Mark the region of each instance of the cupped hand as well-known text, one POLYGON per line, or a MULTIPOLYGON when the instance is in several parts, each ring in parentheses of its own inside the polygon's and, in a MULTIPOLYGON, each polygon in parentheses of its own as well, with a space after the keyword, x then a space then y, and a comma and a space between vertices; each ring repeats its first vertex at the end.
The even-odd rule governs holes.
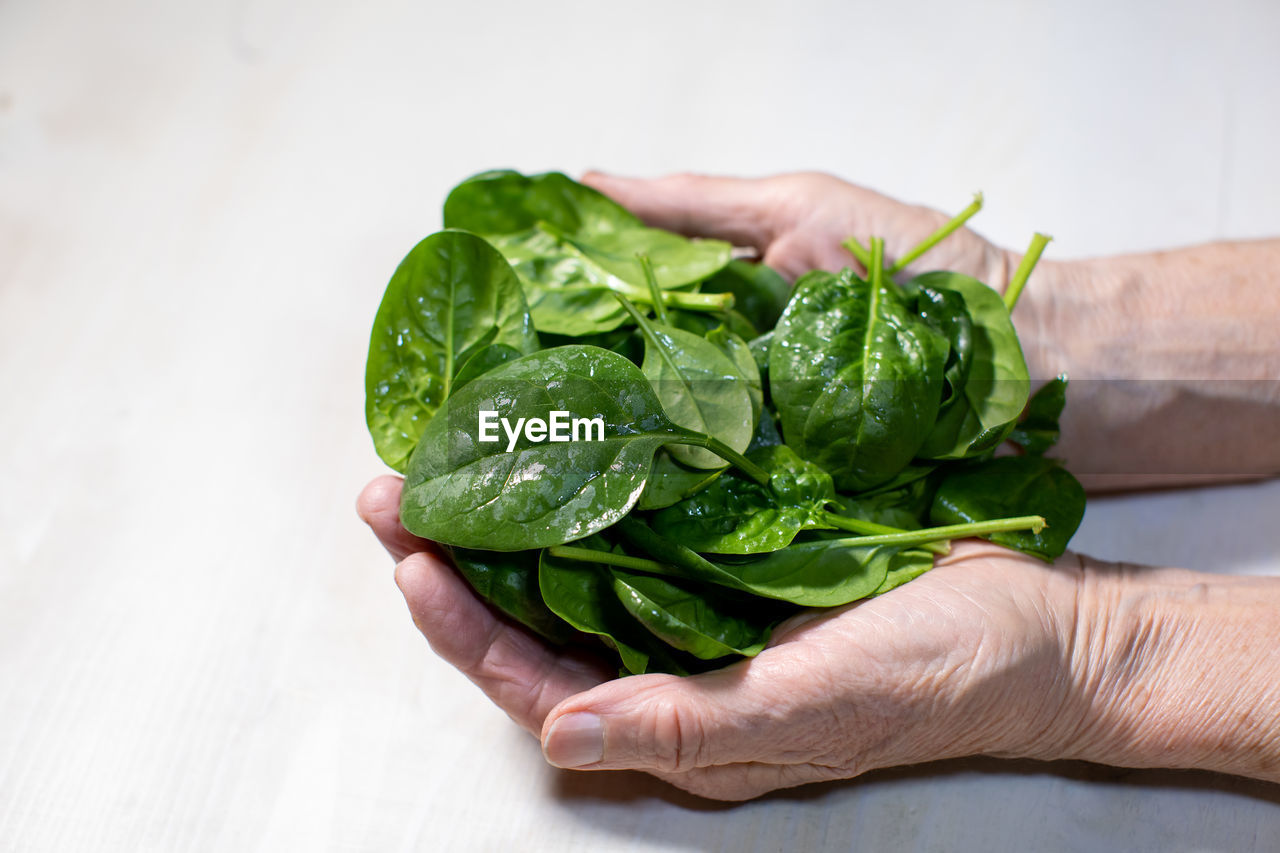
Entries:
POLYGON ((1080 559, 1069 554, 1053 567, 984 542, 962 541, 927 574, 882 596, 840 608, 802 613, 777 629, 768 648, 754 658, 698 676, 642 675, 613 680, 614 666, 580 648, 553 648, 482 604, 435 546, 406 532, 397 519, 401 480, 387 475, 372 482, 360 495, 358 510, 397 562, 396 578, 414 620, 435 651, 475 683, 518 724, 541 738, 545 755, 552 764, 585 770, 634 769, 646 771, 690 792, 715 799, 738 800, 813 781, 850 778, 871 769, 976 754, 1041 757, 1062 755, 1064 739, 1081 730, 1089 702, 1073 659, 1082 570, 1080 559))
MULTIPOLYGON (((589 171, 581 181, 616 200, 648 224, 692 236, 721 239, 756 250, 762 260, 792 280, 812 269, 837 270, 857 264, 840 243, 852 235, 866 245, 871 235, 884 238, 888 263, 911 250, 951 217, 933 210, 904 203, 824 173, 797 173, 750 179, 681 174, 655 179, 632 179, 589 171)), ((906 276, 932 269, 946 269, 966 273, 1002 292, 1014 267, 1009 253, 963 227, 905 269, 906 276)))

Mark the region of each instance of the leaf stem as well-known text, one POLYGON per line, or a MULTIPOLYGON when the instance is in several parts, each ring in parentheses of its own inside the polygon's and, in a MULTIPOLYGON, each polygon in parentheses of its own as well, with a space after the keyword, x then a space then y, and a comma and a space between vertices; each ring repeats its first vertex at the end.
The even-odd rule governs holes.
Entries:
POLYGON ((819 540, 789 546, 794 549, 805 550, 815 550, 827 547, 847 547, 890 545, 913 546, 931 542, 976 536, 988 535, 992 533, 1025 530, 1038 534, 1047 524, 1042 516, 1026 516, 935 527, 899 533, 871 535, 851 538, 830 540, 819 540))
POLYGON ((566 545, 550 546, 547 551, 550 556, 557 558, 580 562, 591 562, 644 572, 662 574, 668 573, 669 569, 664 564, 657 561, 612 552, 566 545))
POLYGON ((962 211, 935 231, 919 244, 898 259, 889 269, 889 274, 894 274, 900 271, 962 226, 978 212, 983 208, 983 193, 978 192, 971 203, 962 211))
POLYGON ((1026 253, 1021 260, 1003 295, 1003 300, 1008 310, 1012 312, 1024 287, 1047 244, 1051 241, 1052 237, 1036 232, 1033 237, 1026 253))
MULTIPOLYGON (((856 518, 837 515, 828 511, 823 511, 823 520, 828 526, 838 529, 865 535, 887 535, 911 532, 898 528, 856 518)), ((925 549, 937 554, 948 554, 950 549, 947 544, 940 542, 930 542, 921 546, 925 549)))
POLYGON ((883 252, 884 246, 882 238, 873 236, 870 240, 870 249, 868 275, 873 294, 877 293, 883 282, 883 252))
POLYGON ((866 247, 854 236, 849 236, 841 245, 849 251, 854 257, 864 268, 869 270, 870 266, 870 255, 866 247))
POLYGON ((652 299, 656 318, 658 322, 664 325, 669 325, 669 320, 667 310, 663 300, 662 292, 657 280, 652 264, 646 253, 638 252, 636 256, 647 282, 652 299))
MULTIPOLYGON (((732 293, 695 293, 683 291, 673 291, 663 290, 661 294, 661 303, 666 306, 711 313, 723 311, 733 307, 734 298, 732 293)), ((623 295, 634 302, 648 305, 652 305, 656 300, 647 287, 643 288, 618 281, 613 281, 608 286, 612 291, 623 295)))
POLYGON ((771 476, 768 472, 728 446, 719 440, 709 435, 689 431, 674 439, 672 443, 703 447, 725 460, 762 486, 767 486, 771 480, 771 476))

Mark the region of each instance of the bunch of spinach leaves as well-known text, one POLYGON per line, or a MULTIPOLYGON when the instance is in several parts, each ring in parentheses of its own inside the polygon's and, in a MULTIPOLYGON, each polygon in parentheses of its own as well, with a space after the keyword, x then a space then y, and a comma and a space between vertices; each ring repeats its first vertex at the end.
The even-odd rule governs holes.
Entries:
POLYGON ((886 592, 928 570, 952 539, 976 535, 1049 561, 1061 555, 1084 514, 1084 491, 1060 463, 1044 455, 1056 443, 1067 380, 1055 379, 1028 401, 1030 378, 1009 313, 1047 240, 1038 234, 1002 298, 985 284, 957 272, 937 271, 898 282, 895 275, 979 210, 982 198, 906 255, 889 264, 880 239, 846 241, 859 267, 806 273, 793 288, 767 266, 733 259, 730 245, 649 228, 617 203, 557 172, 533 176, 498 170, 469 178, 452 190, 444 206, 445 229, 417 244, 394 273, 375 319, 366 372, 366 417, 378 454, 405 477, 400 517, 407 530, 443 544, 478 595, 551 642, 594 635, 617 654, 622 672, 695 672, 762 651, 774 626, 804 607, 832 607, 886 592), (569 415, 575 418, 572 437, 555 436, 569 415), (1007 440, 1019 452, 996 456, 1007 440))

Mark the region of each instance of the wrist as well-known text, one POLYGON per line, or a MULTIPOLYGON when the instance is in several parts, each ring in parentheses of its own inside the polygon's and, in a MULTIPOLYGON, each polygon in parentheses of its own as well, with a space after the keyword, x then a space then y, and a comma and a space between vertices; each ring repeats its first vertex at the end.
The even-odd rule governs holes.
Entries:
POLYGON ((1274 642, 1280 631, 1280 579, 1214 576, 1174 569, 1154 569, 1082 560, 1075 631, 1068 646, 1073 697, 1052 736, 1041 745, 1047 758, 1074 758, 1121 766, 1207 769, 1280 781, 1280 663, 1275 663, 1274 642))

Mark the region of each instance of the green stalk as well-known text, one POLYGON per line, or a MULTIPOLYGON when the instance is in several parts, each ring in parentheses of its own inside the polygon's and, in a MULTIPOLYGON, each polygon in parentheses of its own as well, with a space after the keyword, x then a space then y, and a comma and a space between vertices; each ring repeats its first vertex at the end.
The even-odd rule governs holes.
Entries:
POLYGON ((877 293, 883 282, 883 252, 884 246, 882 238, 872 236, 870 240, 870 251, 869 260, 870 264, 868 268, 869 280, 873 294, 877 293))
POLYGON ((789 546, 793 549, 812 550, 828 547, 853 547, 886 545, 913 546, 931 542, 976 536, 988 535, 992 533, 1025 530, 1038 533, 1046 526, 1045 518, 1038 516, 1019 517, 936 527, 900 533, 874 535, 832 540, 820 540, 789 546))
POLYGON ((611 552, 565 545, 548 547, 547 552, 553 557, 580 562, 590 562, 614 566, 632 570, 656 574, 670 573, 668 567, 657 561, 611 552))
POLYGON ((687 435, 676 438, 672 443, 701 447, 709 450, 735 467, 762 486, 768 486, 772 476, 766 471, 717 439, 711 436, 689 431, 687 435))
MULTIPOLYGON (((828 526, 838 529, 865 535, 886 535, 910 532, 905 530, 860 519, 842 516, 829 512, 823 511, 823 520, 828 526)), ((942 542, 928 542, 921 547, 936 554, 947 554, 950 550, 949 545, 942 542)))
POLYGON ((1036 232, 1033 237, 1026 253, 1023 257, 1003 295, 1003 300, 1008 310, 1012 312, 1017 302, 1021 292, 1047 244, 1051 241, 1052 237, 1036 232))
POLYGON ((980 192, 975 194, 973 201, 962 211, 934 232, 922 242, 898 259, 889 269, 890 274, 894 274, 900 271, 962 226, 983 207, 983 196, 980 192))
POLYGON ((870 269, 870 255, 866 247, 854 236, 851 236, 840 244, 848 250, 861 265, 866 269, 870 269))
POLYGON ((646 279, 652 299, 657 321, 664 325, 669 325, 669 319, 666 307, 663 301, 662 291, 658 283, 649 257, 644 253, 637 253, 636 257, 641 267, 646 279))
MULTIPOLYGON (((660 302, 666 306, 711 313, 726 311, 734 306, 734 298, 732 293, 694 293, 682 291, 662 291, 660 302)), ((618 281, 614 281, 608 285, 611 290, 624 296, 634 302, 653 306, 656 300, 647 287, 643 288, 618 281)))

